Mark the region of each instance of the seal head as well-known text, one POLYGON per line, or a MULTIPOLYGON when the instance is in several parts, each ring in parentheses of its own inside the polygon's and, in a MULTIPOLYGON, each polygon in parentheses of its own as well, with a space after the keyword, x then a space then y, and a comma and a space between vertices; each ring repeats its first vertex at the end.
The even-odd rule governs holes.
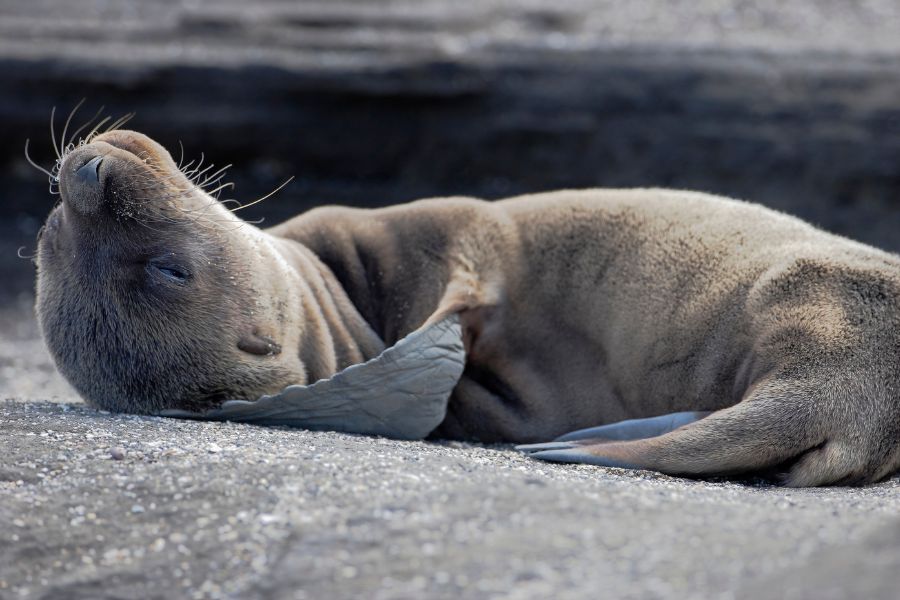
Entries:
POLYGON ((290 384, 305 384, 312 373, 297 352, 281 352, 285 347, 299 348, 301 337, 322 326, 313 320, 298 320, 304 313, 296 262, 305 260, 295 251, 278 248, 280 241, 243 222, 186 176, 163 147, 140 133, 120 130, 101 134, 63 156, 58 177, 61 200, 48 219, 38 242, 37 314, 44 339, 60 371, 90 404, 109 410, 151 414, 167 408, 205 410, 227 399, 254 399, 290 384))

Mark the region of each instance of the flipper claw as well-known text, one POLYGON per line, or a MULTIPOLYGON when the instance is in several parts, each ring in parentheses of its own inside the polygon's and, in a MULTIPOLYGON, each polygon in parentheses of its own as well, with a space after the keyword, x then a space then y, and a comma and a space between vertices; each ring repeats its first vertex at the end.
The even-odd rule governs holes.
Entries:
POLYGON ((616 440, 620 441, 651 438, 664 434, 704 418, 712 413, 703 411, 688 411, 668 414, 650 418, 626 420, 606 425, 573 431, 555 439, 554 442, 568 442, 591 439, 608 440, 616 440))
MULTIPOLYGON (((803 406, 803 398, 794 402, 785 402, 781 396, 769 397, 765 388, 758 388, 755 393, 764 397, 756 399, 748 399, 708 416, 704 413, 679 413, 648 419, 629 421, 568 434, 553 443, 572 444, 571 448, 557 447, 531 452, 529 457, 548 461, 656 471, 670 475, 705 477, 749 473, 779 465, 799 456, 816 456, 809 461, 821 460, 820 455, 808 452, 821 450, 821 433, 809 423, 813 411, 797 409, 803 406), (619 439, 609 439, 613 434, 619 439)), ((820 470, 809 477, 807 472, 802 473, 806 478, 794 478, 789 485, 807 485, 833 482, 834 478, 820 470)))
POLYGON ((530 454, 542 451, 556 450, 569 449, 577 447, 577 444, 565 442, 560 442, 555 441, 549 442, 532 444, 516 445, 515 449, 525 453, 530 454))
POLYGON ((574 431, 564 435, 551 442, 520 445, 515 447, 533 458, 552 462, 589 464, 599 466, 632 469, 648 468, 645 462, 640 459, 641 455, 629 451, 636 444, 645 444, 650 440, 669 433, 696 422, 708 416, 710 412, 693 411, 675 413, 649 418, 628 420, 601 426, 574 431))
POLYGON ((629 469, 638 469, 643 468, 638 465, 632 464, 615 458, 592 454, 581 448, 574 448, 570 449, 550 450, 536 452, 529 455, 529 457, 552 462, 569 463, 577 463, 588 464, 599 466, 629 469))

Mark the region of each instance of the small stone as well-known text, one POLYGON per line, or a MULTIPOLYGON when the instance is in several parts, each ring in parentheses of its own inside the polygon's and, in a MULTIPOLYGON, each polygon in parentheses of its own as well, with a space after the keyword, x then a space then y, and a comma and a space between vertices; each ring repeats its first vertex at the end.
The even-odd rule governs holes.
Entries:
POLYGON ((137 514, 146 512, 143 506, 138 504, 136 504, 131 507, 131 512, 137 514))
POLYGON ((125 449, 119 447, 115 447, 110 450, 110 457, 114 460, 120 461, 124 459, 126 455, 125 449))

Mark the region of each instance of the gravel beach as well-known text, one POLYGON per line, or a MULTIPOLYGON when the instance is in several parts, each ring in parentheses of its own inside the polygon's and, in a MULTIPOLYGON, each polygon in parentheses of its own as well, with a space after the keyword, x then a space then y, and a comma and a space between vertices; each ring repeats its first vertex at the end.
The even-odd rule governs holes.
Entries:
POLYGON ((897 597, 900 479, 861 489, 785 490, 754 482, 695 482, 652 474, 581 466, 557 466, 529 460, 508 448, 452 443, 401 442, 348 435, 101 414, 77 404, 5 402, 0 406, 3 464, 0 473, 0 596, 15 598, 176 598, 180 597, 351 598, 581 598, 597 593, 609 598, 686 598, 777 597, 804 598, 897 597))
POLYGON ((351 435, 108 414, 85 407, 54 371, 28 313, 28 297, 7 302, 0 330, 0 387, 7 398, 0 405, 0 598, 534 598, 814 598, 895 598, 900 579, 900 477, 866 488, 784 490, 759 481, 691 481, 644 472, 551 464, 530 460, 508 447, 446 442, 405 442, 351 435))

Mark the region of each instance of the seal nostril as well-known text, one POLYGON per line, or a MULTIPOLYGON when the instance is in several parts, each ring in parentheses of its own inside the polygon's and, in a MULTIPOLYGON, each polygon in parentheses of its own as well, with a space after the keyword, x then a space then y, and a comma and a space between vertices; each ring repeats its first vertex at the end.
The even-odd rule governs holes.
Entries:
POLYGON ((76 170, 75 174, 79 181, 86 184, 94 184, 99 182, 99 168, 103 158, 102 156, 96 156, 76 170))

